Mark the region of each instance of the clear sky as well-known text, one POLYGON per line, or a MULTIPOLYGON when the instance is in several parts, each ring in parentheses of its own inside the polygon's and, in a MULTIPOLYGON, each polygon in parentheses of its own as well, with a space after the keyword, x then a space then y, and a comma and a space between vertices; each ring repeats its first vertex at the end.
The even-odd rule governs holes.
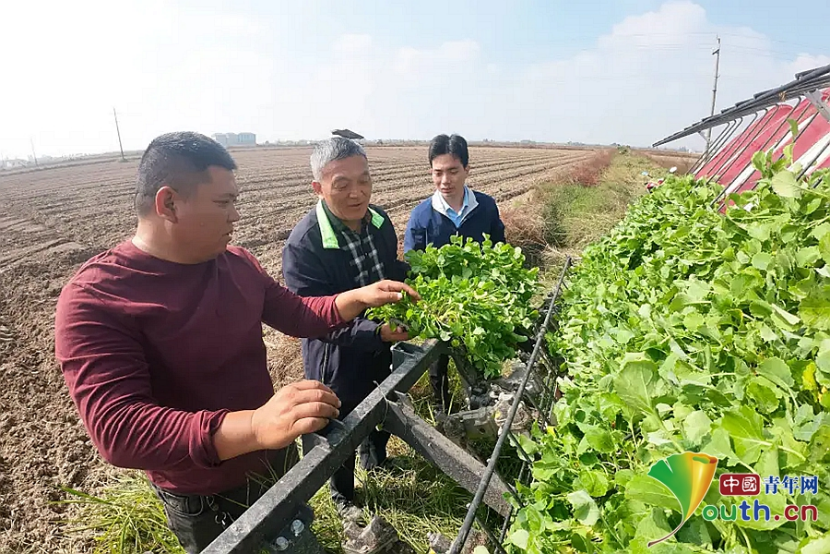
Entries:
MULTIPOLYGON (((440 132, 458 132, 469 139, 571 141, 648 145, 709 114, 717 33, 722 39, 718 110, 792 78, 795 72, 830 63, 830 47, 825 26, 830 17, 829 0, 772 1, 700 0, 570 0, 447 0, 391 1, 255 0, 86 0, 59 2, 11 0, 0 11, 0 156, 27 156, 32 141, 38 154, 92 153, 118 150, 111 108, 117 107, 125 149, 143 149, 155 135, 173 130, 256 132, 258 141, 325 137, 334 127, 348 127, 370 138, 427 139, 440 132)), ((696 137, 681 145, 702 147, 702 140, 696 137)))

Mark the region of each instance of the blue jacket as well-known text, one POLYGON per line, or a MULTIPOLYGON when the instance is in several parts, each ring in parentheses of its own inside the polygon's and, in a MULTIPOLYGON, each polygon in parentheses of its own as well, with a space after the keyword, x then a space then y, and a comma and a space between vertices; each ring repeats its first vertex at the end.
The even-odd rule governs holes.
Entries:
POLYGON ((411 213, 405 234, 404 245, 404 252, 411 250, 424 250, 428 244, 440 247, 450 242, 450 236, 457 234, 479 242, 483 242, 483 234, 488 234, 493 243, 505 242, 505 227, 500 218, 498 207, 494 199, 486 194, 468 189, 472 194, 469 198, 470 206, 459 227, 445 214, 437 192, 416 206, 411 213))
MULTIPOLYGON (((379 324, 360 315, 347 326, 319 339, 302 339, 302 354, 306 378, 321 381, 332 389, 345 405, 351 408, 367 395, 390 373, 391 359, 391 344, 383 342, 377 332, 379 324)), ((282 268, 285 286, 300 296, 326 296, 357 288, 354 270, 350 265, 351 254, 338 246, 338 237, 332 228, 319 202, 293 229, 284 246, 282 258, 282 268), (318 222, 325 217, 323 225, 318 222)), ((409 269, 409 265, 397 259, 397 236, 393 225, 387 214, 377 206, 370 205, 372 219, 369 227, 386 278, 403 282, 409 269)))

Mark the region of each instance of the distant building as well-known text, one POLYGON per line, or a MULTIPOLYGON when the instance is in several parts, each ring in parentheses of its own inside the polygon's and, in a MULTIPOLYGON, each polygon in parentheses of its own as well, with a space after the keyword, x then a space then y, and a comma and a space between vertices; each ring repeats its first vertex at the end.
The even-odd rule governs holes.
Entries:
POLYGON ((213 139, 215 140, 225 147, 240 146, 256 146, 256 136, 254 133, 245 132, 241 133, 217 133, 213 135, 213 139))
POLYGON ((27 167, 30 163, 25 160, 21 159, 6 159, 4 160, 0 160, 0 168, 5 169, 14 169, 27 167))

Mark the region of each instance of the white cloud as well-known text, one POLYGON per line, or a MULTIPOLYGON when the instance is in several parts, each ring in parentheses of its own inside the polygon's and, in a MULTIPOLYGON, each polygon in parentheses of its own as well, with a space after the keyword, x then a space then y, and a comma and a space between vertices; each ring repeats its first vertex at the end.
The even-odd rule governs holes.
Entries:
MULTIPOLYGON (((514 89, 521 106, 534 106, 533 115, 541 121, 550 122, 549 128, 531 124, 527 109, 516 114, 527 122, 527 138, 543 139, 554 134, 556 139, 589 142, 618 142, 648 145, 708 115, 710 110, 714 63, 713 53, 716 35, 722 36, 720 72, 717 111, 749 97, 760 90, 782 84, 793 78, 796 62, 782 62, 773 56, 769 38, 751 29, 718 25, 709 21, 703 8, 690 1, 666 2, 658 10, 627 18, 613 27, 612 32, 598 39, 595 48, 566 59, 532 65, 524 70, 514 89)), ((695 136, 682 144, 702 147, 702 140, 695 136)), ((815 58, 798 62, 802 65, 821 61, 815 58)))
MULTIPOLYGON (((116 149, 110 106, 117 105, 127 147, 142 148, 157 133, 174 129, 192 129, 207 133, 230 130, 252 130, 261 140, 319 138, 335 127, 347 126, 371 138, 427 138, 439 132, 459 132, 471 139, 541 140, 649 144, 709 115, 716 35, 723 37, 717 110, 792 79, 795 72, 830 63, 828 52, 809 52, 782 58, 770 38, 748 27, 720 25, 710 20, 704 8, 690 0, 668 1, 656 9, 624 18, 590 47, 567 57, 514 65, 498 60, 472 35, 419 48, 392 44, 362 33, 330 38, 329 52, 313 57, 302 51, 282 51, 269 45, 268 22, 207 8, 194 15, 157 0, 150 6, 137 0, 116 3, 90 0, 81 5, 58 3, 49 8, 56 17, 39 21, 44 5, 15 3, 10 20, 22 22, 0 36, 0 52, 22 52, 5 60, 5 74, 13 74, 20 87, 0 87, 0 105, 5 109, 0 129, 0 151, 26 154, 29 136, 33 136, 40 152, 102 151, 116 149)), ((703 141, 696 136, 683 144, 700 147, 703 141)))
POLYGON ((826 55, 820 55, 800 54, 792 63, 790 63, 787 68, 787 72, 793 74, 799 73, 823 66, 830 65, 830 56, 826 55))
POLYGON ((434 49, 417 49, 409 47, 402 48, 397 51, 392 66, 395 76, 403 80, 405 84, 421 83, 435 79, 450 78, 465 66, 476 62, 481 50, 480 45, 474 40, 446 41, 434 49))
POLYGON ((343 55, 360 55, 368 53, 372 45, 372 37, 366 34, 348 34, 342 36, 335 41, 333 48, 334 52, 343 55))

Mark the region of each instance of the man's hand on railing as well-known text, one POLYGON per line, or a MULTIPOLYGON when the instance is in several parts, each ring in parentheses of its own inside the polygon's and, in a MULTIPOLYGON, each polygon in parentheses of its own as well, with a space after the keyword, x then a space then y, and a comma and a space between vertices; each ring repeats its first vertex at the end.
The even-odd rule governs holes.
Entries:
POLYGON ((330 420, 338 417, 341 403, 333 391, 318 381, 304 380, 284 386, 277 391, 267 403, 255 410, 232 412, 226 415, 214 437, 215 446, 220 459, 225 460, 253 451, 284 448, 301 435, 316 432, 324 428, 330 420))

